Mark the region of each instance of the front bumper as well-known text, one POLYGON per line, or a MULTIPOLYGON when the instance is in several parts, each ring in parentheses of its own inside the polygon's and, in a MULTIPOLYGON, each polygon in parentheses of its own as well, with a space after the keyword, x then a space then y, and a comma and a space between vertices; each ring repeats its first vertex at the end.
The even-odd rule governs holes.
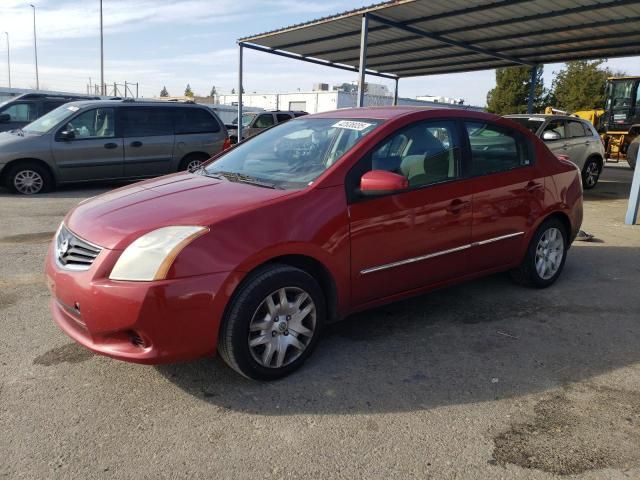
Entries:
POLYGON ((120 252, 103 249, 89 270, 80 272, 66 270, 56 264, 53 248, 50 247, 46 262, 47 283, 52 295, 51 308, 53 318, 63 331, 77 342, 97 353, 122 360, 139 363, 154 364, 188 360, 215 353, 219 326, 226 301, 218 295, 230 273, 223 273, 152 282, 129 282, 108 280, 108 275, 120 252))

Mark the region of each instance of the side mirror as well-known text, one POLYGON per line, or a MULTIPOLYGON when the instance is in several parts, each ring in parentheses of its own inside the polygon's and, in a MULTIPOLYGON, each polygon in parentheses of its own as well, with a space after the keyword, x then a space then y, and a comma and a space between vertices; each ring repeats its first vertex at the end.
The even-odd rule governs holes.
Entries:
POLYGON ((408 179, 404 176, 391 172, 383 170, 373 170, 366 173, 361 177, 360 184, 360 191, 362 195, 368 196, 388 194, 405 190, 409 187, 408 179))
POLYGON ((58 138, 62 140, 66 140, 66 141, 75 139, 75 132, 72 130, 63 130, 65 131, 61 131, 58 135, 58 138))
POLYGON ((5 114, 0 114, 0 123, 6 123, 10 121, 11 119, 11 118, 10 114, 3 113, 5 114))
POLYGON ((561 138, 560 134, 554 131, 550 130, 543 132, 542 139, 545 141, 551 141, 560 140, 561 138))

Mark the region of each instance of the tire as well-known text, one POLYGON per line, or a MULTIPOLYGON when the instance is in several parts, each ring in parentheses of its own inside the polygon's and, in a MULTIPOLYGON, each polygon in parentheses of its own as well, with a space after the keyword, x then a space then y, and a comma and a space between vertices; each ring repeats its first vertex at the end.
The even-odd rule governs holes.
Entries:
POLYGON ((185 156, 181 161, 179 166, 178 171, 188 171, 192 172, 197 170, 200 166, 210 158, 208 155, 200 153, 193 153, 185 156))
POLYGON ((602 169, 602 164, 598 159, 594 157, 587 158, 587 160, 582 170, 582 181, 583 189, 588 190, 593 188, 597 185, 602 169))
POLYGON ((558 218, 549 218, 542 223, 533 236, 529 245, 524 259, 520 266, 510 272, 512 279, 520 284, 537 288, 545 288, 553 284, 562 272, 566 258, 568 245, 568 233, 564 224, 558 218), (542 268, 538 268, 537 263, 541 261, 548 267, 553 266, 553 271, 541 272, 542 268), (546 247, 545 250, 544 242, 553 239, 552 248, 546 247), (561 245, 561 253, 555 247, 554 242, 559 248, 561 245), (556 255, 554 260, 553 256, 554 251, 556 255), (560 259, 556 256, 560 253, 560 259))
POLYGON ((239 373, 250 379, 269 381, 289 375, 300 367, 312 352, 316 345, 326 318, 326 310, 324 294, 317 281, 305 271, 284 264, 273 264, 258 270, 245 281, 231 301, 222 323, 218 343, 218 351, 225 362, 239 373), (286 303, 281 300, 282 290, 286 298, 286 303))
POLYGON ((638 137, 630 144, 627 150, 627 155, 626 153, 627 160, 632 170, 635 170, 637 159, 638 161, 638 156, 640 148, 640 137, 638 137))
POLYGON ((5 185, 11 192, 26 195, 30 195, 47 192, 52 190, 54 186, 54 179, 48 168, 37 162, 31 161, 23 161, 9 167, 5 177, 5 185))

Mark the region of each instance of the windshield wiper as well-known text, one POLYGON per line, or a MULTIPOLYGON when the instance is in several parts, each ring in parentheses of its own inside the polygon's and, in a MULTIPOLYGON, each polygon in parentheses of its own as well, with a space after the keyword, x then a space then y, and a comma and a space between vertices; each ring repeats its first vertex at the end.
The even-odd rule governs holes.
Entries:
POLYGON ((225 178, 228 180, 243 183, 249 184, 266 188, 276 189, 280 188, 275 185, 275 184, 263 181, 254 177, 249 176, 245 174, 241 174, 236 172, 231 172, 219 171, 207 175, 217 175, 225 178))

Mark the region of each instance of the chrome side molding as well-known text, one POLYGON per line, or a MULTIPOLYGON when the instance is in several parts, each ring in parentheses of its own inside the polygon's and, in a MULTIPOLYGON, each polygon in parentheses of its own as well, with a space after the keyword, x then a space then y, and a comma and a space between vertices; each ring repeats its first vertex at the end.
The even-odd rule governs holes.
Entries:
POLYGON ((484 240, 437 252, 416 257, 406 259, 390 263, 372 267, 361 270, 360 274, 363 275, 404 265, 422 261, 436 257, 453 253, 474 247, 480 246, 507 239, 523 235, 526 232, 516 232, 514 233, 508 234, 493 238, 484 240))

